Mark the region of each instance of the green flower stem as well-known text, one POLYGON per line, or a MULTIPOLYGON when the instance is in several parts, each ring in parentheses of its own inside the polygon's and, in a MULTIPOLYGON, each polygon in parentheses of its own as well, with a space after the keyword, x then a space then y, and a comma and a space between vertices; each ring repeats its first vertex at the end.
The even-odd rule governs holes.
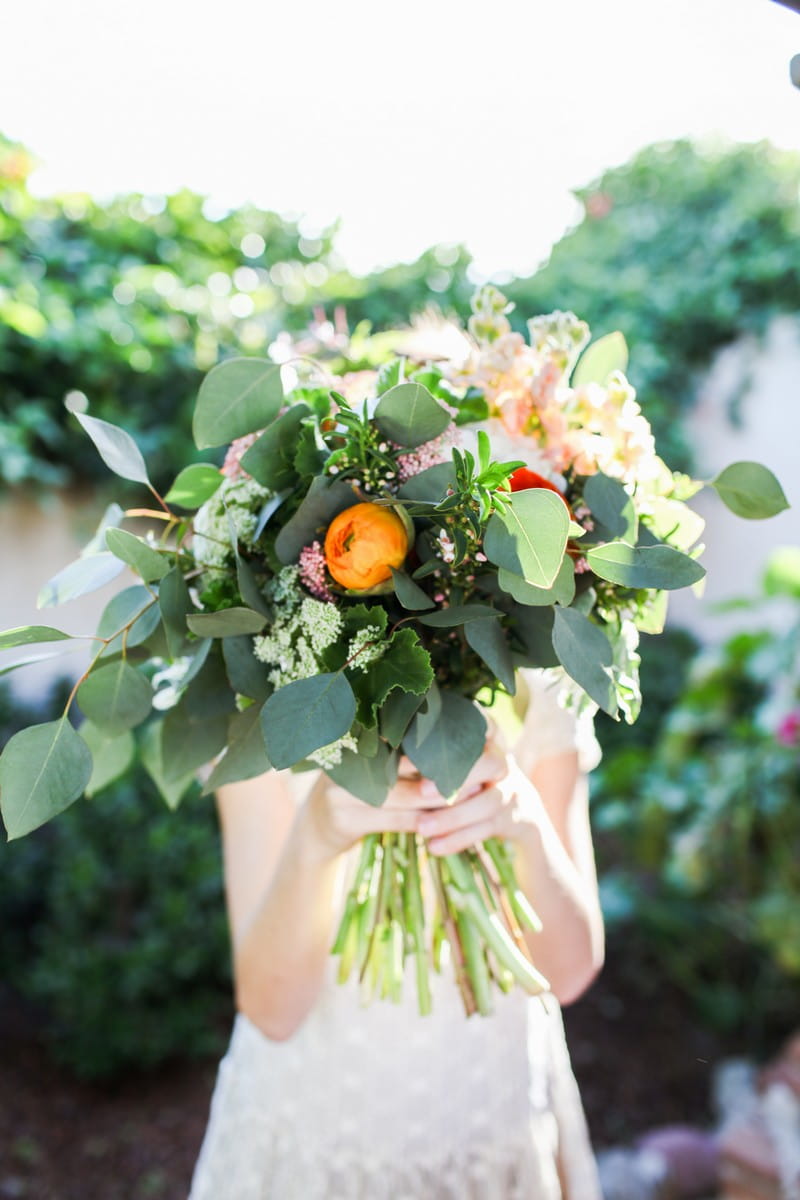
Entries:
POLYGON ((504 843, 494 837, 483 842, 483 848, 492 860, 515 916, 522 926, 536 932, 542 932, 542 922, 519 886, 508 850, 504 843))
POLYGON ((373 834, 364 838, 358 863, 355 871, 351 888, 347 896, 343 913, 331 951, 335 955, 342 954, 348 937, 349 930, 355 923, 358 911, 366 900, 377 847, 378 835, 373 834))
POLYGON ((428 854, 428 861, 439 908, 440 919, 451 950, 456 979, 467 1016, 471 1015, 477 1011, 477 1005, 471 979, 467 970, 464 951, 459 931, 449 900, 449 893, 445 883, 442 858, 428 854))
POLYGON ((432 1004, 428 972, 428 963, 425 944, 425 921, 418 856, 417 838, 415 833, 408 833, 403 836, 407 866, 403 883, 403 892, 405 927, 409 934, 415 960, 417 995, 420 1015, 429 1015, 432 1010, 432 1004))
POLYGON ((467 863, 462 855, 448 855, 445 859, 454 887, 448 890, 448 896, 459 911, 468 915, 495 955, 499 964, 511 972, 515 979, 531 994, 538 994, 549 989, 549 984, 517 947, 496 914, 489 914, 467 863))
POLYGON ((455 922, 459 932, 464 955, 466 972, 469 978, 478 1012, 483 1016, 490 1015, 492 1010, 491 980, 482 942, 477 925, 472 922, 464 912, 460 912, 456 915, 455 922))

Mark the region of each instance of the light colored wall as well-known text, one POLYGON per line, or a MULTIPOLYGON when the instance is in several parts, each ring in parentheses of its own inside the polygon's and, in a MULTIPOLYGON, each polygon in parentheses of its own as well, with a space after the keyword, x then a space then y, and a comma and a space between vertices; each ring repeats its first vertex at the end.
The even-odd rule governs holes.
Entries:
POLYGON ((722 602, 758 594, 759 581, 769 555, 778 546, 800 544, 800 320, 783 316, 774 320, 763 343, 746 338, 722 351, 714 362, 687 423, 688 436, 695 449, 698 477, 709 479, 731 461, 754 460, 764 463, 778 476, 792 508, 766 521, 745 521, 729 512, 710 489, 694 499, 691 505, 706 518, 706 550, 702 559, 708 573, 702 600, 687 590, 671 597, 670 622, 690 627, 704 640, 716 642, 753 619, 743 612, 715 613, 714 606, 722 602), (739 395, 740 425, 732 425, 728 418, 729 405, 739 395))

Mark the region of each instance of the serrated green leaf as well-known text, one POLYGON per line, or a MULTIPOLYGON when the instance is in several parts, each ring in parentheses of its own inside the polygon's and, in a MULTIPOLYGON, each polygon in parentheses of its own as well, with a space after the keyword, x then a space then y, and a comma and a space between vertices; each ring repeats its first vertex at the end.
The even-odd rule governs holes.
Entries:
POLYGON ((392 441, 403 447, 416 447, 437 437, 450 425, 452 418, 449 411, 420 383, 406 382, 390 388, 379 400, 374 413, 374 420, 383 434, 392 441))
POLYGON ((607 637, 597 625, 575 609, 554 608, 553 645, 560 662, 567 674, 609 715, 617 716, 617 705, 615 690, 610 670, 613 663, 613 649, 607 637))
POLYGON ((731 464, 722 470, 710 484, 716 491, 725 505, 736 515, 746 519, 767 519, 789 508, 789 504, 778 480, 768 468, 757 462, 743 461, 731 464))
POLYGON ((111 736, 89 721, 84 721, 79 730, 79 734, 87 744, 92 755, 93 767, 91 777, 85 789, 86 797, 91 797, 122 775, 132 763, 135 750, 135 741, 132 733, 127 731, 115 736, 111 736))
POLYGON ((45 643, 66 640, 72 640, 72 636, 52 627, 36 625, 28 625, 10 629, 0 633, 0 651, 19 646, 45 643))
POLYGON ((326 773, 335 783, 371 806, 378 807, 382 805, 397 778, 398 755, 383 742, 378 742, 375 755, 371 756, 344 750, 341 761, 337 766, 326 768, 326 773))
POLYGON ((200 388, 193 418, 193 437, 199 449, 214 447, 230 442, 237 438, 264 428, 277 416, 283 402, 283 390, 278 366, 264 359, 236 357, 218 364, 205 377, 200 388))
POLYGON ((467 623, 464 628, 464 634, 467 642, 471 647, 483 660, 509 693, 513 695, 516 689, 513 664, 507 638, 501 622, 496 619, 482 619, 467 623))
POLYGON ((226 784, 256 777, 268 771, 271 767, 265 749, 258 705, 254 704, 242 712, 234 712, 229 719, 227 748, 223 756, 215 766, 203 790, 207 794, 226 784))
POLYGON ((131 436, 119 427, 106 421, 75 411, 75 416, 95 445, 102 459, 113 472, 124 479, 149 485, 149 479, 145 462, 140 450, 131 436))
POLYGON ((378 710, 392 690, 398 689, 420 695, 428 691, 433 681, 433 672, 429 654, 420 643, 415 630, 404 628, 396 631, 388 642, 380 658, 369 666, 366 672, 351 671, 351 681, 358 700, 358 719, 365 727, 371 727, 376 723, 378 710))
POLYGON ((151 685, 143 675, 124 660, 120 659, 107 665, 93 670, 78 689, 76 698, 81 709, 88 719, 106 733, 112 736, 122 733, 142 723, 150 713, 153 695, 151 685))
POLYGON ((394 584, 395 593, 402 607, 411 611, 417 611, 434 608, 434 601, 404 572, 392 568, 392 577, 394 584))
POLYGON ((403 750, 424 777, 433 780, 442 796, 451 797, 463 783, 484 749, 486 738, 486 719, 476 705, 462 696, 451 692, 441 691, 441 710, 434 726, 421 741, 417 738, 418 714, 403 742, 403 750))
POLYGON ((297 764, 315 751, 337 740, 350 730, 355 716, 356 704, 352 689, 344 674, 338 672, 322 674, 290 683, 273 693, 261 710, 262 727, 268 757, 277 770, 297 764))
POLYGON ((423 701, 422 695, 396 689, 390 692, 380 709, 379 720, 381 736, 393 747, 397 748, 401 743, 412 720, 423 701))
POLYGON ((689 586, 697 582, 706 575, 705 569, 694 559, 670 546, 664 545, 633 547, 623 542, 614 542, 587 550, 587 559, 592 570, 601 578, 626 587, 665 590, 673 590, 689 586))
POLYGON ((125 564, 109 551, 103 551, 76 560, 61 570, 44 585, 37 596, 37 608, 56 606, 90 593, 104 586, 118 576, 125 568, 125 564))
POLYGON ((127 531, 116 528, 109 528, 106 533, 106 545, 115 556, 134 569, 146 583, 161 579, 169 571, 172 564, 167 555, 158 552, 137 536, 127 531))
POLYGON ((58 720, 23 729, 10 739, 0 757, 0 806, 9 841, 31 832, 68 807, 82 794, 91 776, 92 758, 88 747, 64 717, 58 720))
POLYGON ((195 463, 181 470, 164 498, 166 502, 188 510, 195 510, 202 506, 220 487, 225 477, 215 465, 203 463, 195 463))
POLYGON ((187 624, 190 630, 201 637, 221 638, 245 634, 254 634, 262 631, 267 621, 263 614, 242 606, 235 606, 209 613, 194 613, 187 616, 187 624))
POLYGON ((577 363, 571 379, 571 385, 575 388, 591 383, 606 384, 611 373, 615 371, 626 371, 628 363, 628 348, 623 333, 616 331, 600 338, 588 346, 577 363))
POLYGON ((567 541, 570 518, 566 506, 560 496, 547 489, 530 489, 516 493, 510 497, 502 513, 493 514, 488 523, 484 541, 484 551, 491 562, 523 578, 534 586, 550 588, 561 566, 567 541))

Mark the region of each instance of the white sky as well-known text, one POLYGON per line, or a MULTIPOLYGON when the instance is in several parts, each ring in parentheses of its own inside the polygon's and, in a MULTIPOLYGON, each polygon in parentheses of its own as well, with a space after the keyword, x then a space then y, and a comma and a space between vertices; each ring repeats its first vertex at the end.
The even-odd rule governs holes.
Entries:
POLYGON ((228 205, 249 201, 280 211, 306 214, 309 228, 342 216, 341 252, 355 271, 412 257, 434 242, 466 242, 486 275, 532 270, 576 214, 569 192, 654 139, 715 134, 742 141, 764 138, 794 148, 800 133, 800 92, 788 82, 788 61, 800 48, 800 17, 768 0, 463 0, 405 0, 401 5, 362 0, 205 4, 192 0, 142 0, 124 5, 98 0, 63 5, 53 0, 24 0, 4 13, 0 81, 0 130, 28 145, 43 162, 33 181, 36 191, 83 190, 102 196, 125 190, 160 192, 188 186, 228 205))

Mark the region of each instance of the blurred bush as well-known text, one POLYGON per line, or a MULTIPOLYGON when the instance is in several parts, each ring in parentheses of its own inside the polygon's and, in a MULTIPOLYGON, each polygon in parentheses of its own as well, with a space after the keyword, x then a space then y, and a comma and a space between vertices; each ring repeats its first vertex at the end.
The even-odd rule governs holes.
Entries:
POLYGON ((761 334, 776 312, 800 312, 800 281, 794 248, 800 235, 800 154, 779 151, 767 143, 699 148, 686 140, 650 146, 576 193, 585 213, 580 223, 557 243, 547 264, 531 278, 515 280, 505 289, 523 314, 570 308, 588 322, 597 336, 620 328, 631 348, 630 378, 655 432, 659 451, 674 469, 691 469, 691 448, 686 443, 680 417, 693 402, 699 377, 720 348, 746 333, 761 334))
POLYGON ((768 1031, 787 1031, 796 1020, 800 988, 800 549, 778 551, 765 575, 765 597, 743 606, 753 629, 731 637, 721 648, 698 655, 685 688, 651 749, 628 747, 611 753, 596 776, 593 804, 605 905, 612 935, 638 948, 642 970, 665 975, 692 997, 702 1023, 760 1045, 768 1031))
MULTIPOLYGON (((53 822, 18 841, 0 844, 0 977, 37 1006, 54 1057, 82 1077, 102 1077, 153 1066, 172 1057, 196 1057, 218 1052, 224 1044, 232 1012, 230 968, 217 825, 211 799, 200 798, 196 786, 175 813, 168 811, 144 771, 138 766, 123 781, 109 786, 95 798, 80 800, 53 822)), ((41 710, 28 710, 0 691, 0 744, 25 724, 52 718, 64 705, 60 689, 41 710)))

